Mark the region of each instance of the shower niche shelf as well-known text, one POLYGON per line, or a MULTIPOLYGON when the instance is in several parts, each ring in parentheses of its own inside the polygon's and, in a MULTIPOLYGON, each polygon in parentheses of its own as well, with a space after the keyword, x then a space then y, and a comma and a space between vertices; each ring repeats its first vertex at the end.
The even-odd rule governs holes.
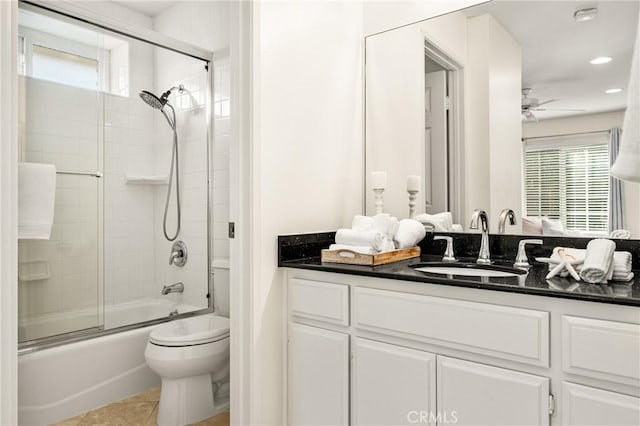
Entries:
POLYGON ((125 174, 125 181, 127 184, 144 185, 168 185, 168 175, 147 175, 129 174, 125 174))

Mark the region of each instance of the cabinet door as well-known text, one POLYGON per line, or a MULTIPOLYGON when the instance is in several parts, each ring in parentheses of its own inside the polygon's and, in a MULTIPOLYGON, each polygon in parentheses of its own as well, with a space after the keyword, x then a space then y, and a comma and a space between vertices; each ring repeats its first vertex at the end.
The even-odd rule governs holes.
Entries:
POLYGON ((599 426, 603 425, 614 426, 635 426, 640 425, 640 399, 635 397, 571 383, 563 382, 562 406, 561 406, 563 426, 599 426))
POLYGON ((530 425, 549 425, 549 379, 505 369, 446 357, 438 356, 437 365, 437 398, 438 410, 442 415, 447 414, 450 418, 455 417, 457 425, 519 426, 530 425))
POLYGON ((365 426, 374 425, 407 425, 416 423, 434 425, 436 420, 435 379, 435 354, 359 338, 353 338, 354 360, 352 374, 352 424, 365 426))
POLYGON ((349 335, 299 324, 290 323, 289 350, 289 376, 288 397, 289 425, 348 425, 349 389, 348 385, 349 373, 349 335))

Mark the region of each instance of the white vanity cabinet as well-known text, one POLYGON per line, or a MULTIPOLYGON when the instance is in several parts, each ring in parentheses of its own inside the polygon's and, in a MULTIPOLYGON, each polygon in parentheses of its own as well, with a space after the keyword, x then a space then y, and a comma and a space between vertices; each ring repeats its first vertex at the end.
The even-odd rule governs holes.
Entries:
POLYGON ((600 425, 615 426, 640 425, 640 309, 633 307, 424 283, 295 269, 287 271, 288 340, 287 349, 287 409, 289 425, 442 425, 446 424, 499 426, 550 425, 600 425))
POLYGON ((435 426, 436 417, 429 418, 429 413, 436 413, 436 355, 432 353, 356 337, 353 340, 352 385, 352 424, 361 426, 380 425, 405 425, 418 423, 435 426))
POLYGON ((349 335, 314 327, 291 323, 289 329, 289 370, 296 374, 290 374, 288 383, 289 391, 289 425, 347 425, 349 412, 349 335))
POLYGON ((456 419, 455 424, 463 426, 514 426, 540 426, 549 424, 549 378, 457 359, 438 355, 437 366, 437 401, 438 411, 456 419))

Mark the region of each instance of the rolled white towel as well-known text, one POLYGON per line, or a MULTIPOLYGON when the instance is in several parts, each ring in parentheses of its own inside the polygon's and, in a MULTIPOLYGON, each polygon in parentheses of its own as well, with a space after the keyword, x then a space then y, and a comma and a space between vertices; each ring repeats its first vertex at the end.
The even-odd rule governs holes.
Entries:
POLYGON ((368 216, 356 215, 352 222, 352 229, 358 231, 367 231, 373 229, 373 218, 368 216))
MULTIPOLYGON (((622 251, 616 251, 613 256, 613 274, 611 280, 614 281, 629 281, 633 279, 632 266, 632 255, 630 252, 622 251)), ((566 256, 569 256, 570 260, 574 260, 579 263, 573 267, 580 273, 585 258, 586 250, 560 247, 556 247, 554 250, 549 263, 549 270, 551 270, 561 262, 560 250, 562 250, 566 256)), ((568 273, 565 271, 559 275, 567 277, 568 273)))
POLYGON ((339 229, 336 233, 335 242, 336 244, 353 246, 368 247, 373 248, 376 252, 380 252, 385 242, 385 236, 381 233, 373 231, 358 231, 350 229, 339 229))
POLYGON ((396 217, 393 217, 388 214, 379 214, 372 217, 372 226, 373 230, 377 232, 382 234, 390 239, 392 239, 395 233, 398 221, 396 217))
POLYGON ((404 219, 399 222, 398 230, 394 238, 396 245, 398 249, 413 247, 422 240, 426 236, 426 232, 422 223, 412 219, 404 219))
POLYGON ((334 251, 339 251, 346 250, 362 254, 373 255, 378 252, 371 247, 365 246, 356 246, 337 244, 332 244, 329 248, 329 250, 334 251))
POLYGON ((616 246, 613 241, 605 239, 594 239, 589 242, 586 250, 585 259, 580 272, 580 277, 585 281, 589 283, 606 283, 608 279, 612 278, 613 274, 613 257, 616 246))

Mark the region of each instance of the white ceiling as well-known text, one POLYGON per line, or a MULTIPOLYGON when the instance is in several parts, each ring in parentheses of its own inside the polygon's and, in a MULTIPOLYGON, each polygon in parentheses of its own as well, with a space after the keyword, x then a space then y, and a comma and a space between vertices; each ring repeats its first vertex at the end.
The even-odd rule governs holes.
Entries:
POLYGON ((112 0, 116 3, 126 7, 137 11, 143 14, 148 16, 153 17, 175 5, 180 2, 175 0, 112 0))
POLYGON ((498 0, 464 10, 469 17, 490 13, 522 46, 523 86, 533 88, 532 96, 543 102, 550 99, 559 99, 542 107, 557 108, 586 109, 584 112, 535 112, 538 119, 545 119, 625 109, 627 94, 626 88, 628 83, 634 42, 638 24, 638 12, 640 0, 583 2, 575 1, 513 1, 498 0), (578 9, 597 6, 598 14, 596 20, 578 23, 573 18, 573 13, 578 9), (598 56, 609 56, 614 59, 609 63, 595 66, 588 62, 598 56), (616 94, 605 94, 604 89, 623 88, 623 92, 616 94))

